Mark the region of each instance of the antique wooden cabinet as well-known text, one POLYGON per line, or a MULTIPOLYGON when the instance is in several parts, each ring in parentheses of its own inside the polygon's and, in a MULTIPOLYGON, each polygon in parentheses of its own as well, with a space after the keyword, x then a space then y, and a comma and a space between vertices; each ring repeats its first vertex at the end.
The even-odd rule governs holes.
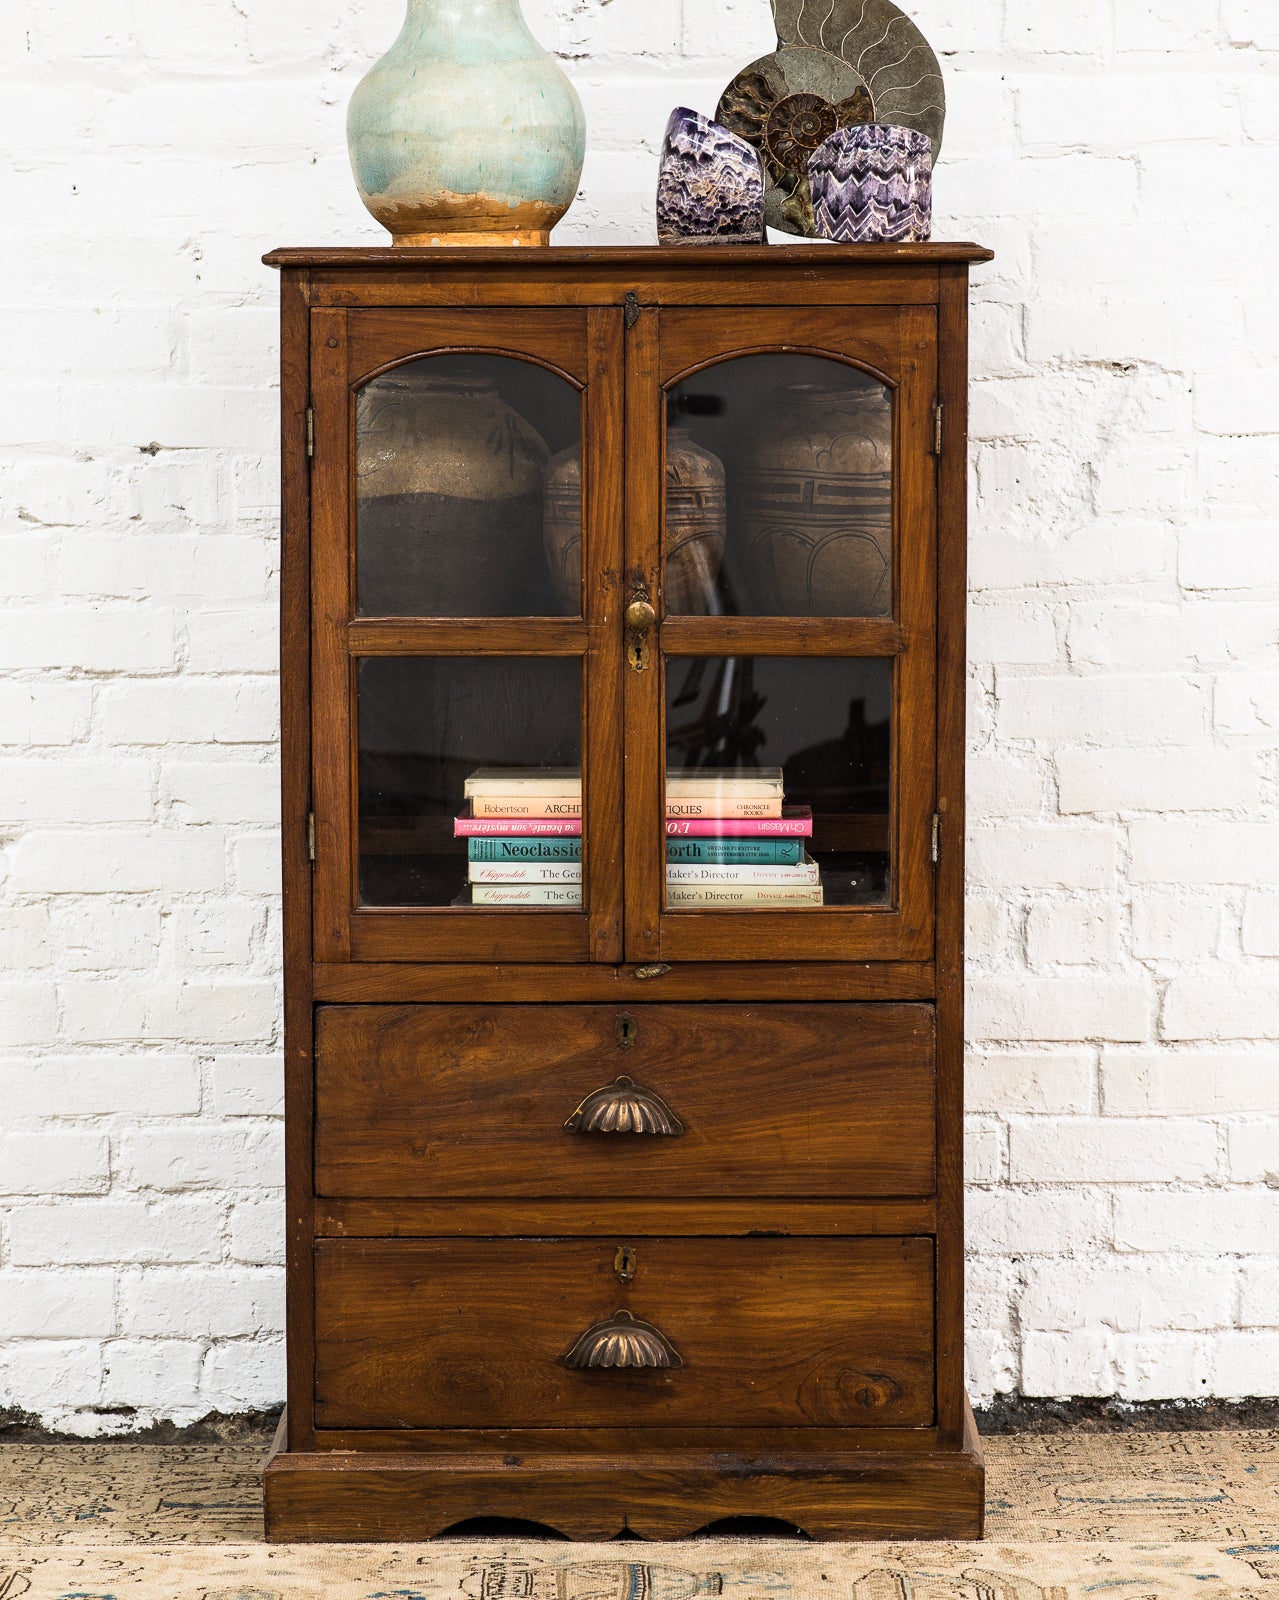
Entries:
POLYGON ((520 1518, 581 1539, 681 1536, 729 1518, 775 1518, 820 1537, 979 1535, 984 1479, 962 1373, 962 915, 967 273, 984 249, 940 245, 812 249, 281 250, 266 259, 283 273, 283 696, 289 1311, 288 1414, 265 1480, 269 1535, 289 1539, 420 1539, 478 1517, 520 1518))

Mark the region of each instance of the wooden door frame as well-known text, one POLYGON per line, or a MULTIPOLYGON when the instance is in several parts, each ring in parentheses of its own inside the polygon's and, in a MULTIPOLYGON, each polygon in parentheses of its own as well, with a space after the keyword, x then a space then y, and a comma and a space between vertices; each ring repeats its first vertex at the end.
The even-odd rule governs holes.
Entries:
POLYGON ((932 958, 936 916, 931 819, 936 803, 936 600, 937 506, 933 421, 937 395, 938 330, 936 306, 899 305, 837 308, 775 307, 652 310, 642 313, 627 344, 627 574, 656 597, 660 619, 651 672, 626 675, 627 959, 631 961, 924 961, 932 958), (817 354, 855 366, 884 382, 894 393, 894 619, 661 617, 664 457, 663 396, 674 382, 726 360, 768 352, 817 354), (893 658, 892 845, 896 903, 893 909, 730 912, 664 911, 663 795, 665 778, 665 657, 731 654, 893 658))
POLYGON ((316 846, 313 931, 317 961, 461 961, 616 962, 622 958, 622 866, 608 842, 622 831, 620 610, 621 520, 621 315, 611 309, 475 310, 317 308, 312 310, 310 350, 315 443, 312 545, 312 783, 316 846), (503 355, 541 365, 573 384, 583 394, 584 610, 580 618, 359 618, 354 608, 354 396, 372 378, 414 359, 459 351, 503 355), (358 907, 357 667, 368 656, 536 656, 582 660, 582 756, 585 785, 584 856, 588 909, 585 913, 520 909, 483 911, 452 907, 358 907))

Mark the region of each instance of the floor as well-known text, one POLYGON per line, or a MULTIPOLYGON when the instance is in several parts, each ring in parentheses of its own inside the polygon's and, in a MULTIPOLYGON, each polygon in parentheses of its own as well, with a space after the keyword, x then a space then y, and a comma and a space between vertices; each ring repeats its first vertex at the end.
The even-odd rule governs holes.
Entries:
POLYGON ((259 1473, 263 1452, 258 1446, 26 1445, 0 1447, 0 1600, 364 1600, 692 1600, 714 1594, 740 1600, 1107 1600, 1279 1600, 1279 1431, 1016 1435, 988 1439, 989 1533, 983 1544, 810 1544, 797 1541, 704 1539, 675 1544, 580 1545, 471 1538, 408 1546, 267 1547, 261 1537, 259 1473))

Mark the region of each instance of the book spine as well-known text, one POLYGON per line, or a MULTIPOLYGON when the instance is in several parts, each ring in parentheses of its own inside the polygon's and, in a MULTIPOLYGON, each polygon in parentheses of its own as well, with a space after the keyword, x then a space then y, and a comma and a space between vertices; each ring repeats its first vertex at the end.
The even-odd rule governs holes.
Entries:
POLYGON ((821 886, 763 886, 703 885, 693 886, 675 885, 667 887, 666 902, 668 908, 691 907, 718 907, 729 908, 777 906, 792 907, 817 907, 825 903, 821 886))
POLYGON ((667 885, 765 885, 794 886, 815 885, 820 883, 820 870, 816 862, 789 866, 701 864, 668 865, 666 873, 667 885))
POLYGON ((475 795, 470 800, 472 816, 476 818, 580 818, 582 811, 581 796, 541 796, 475 795))
POLYGON ((769 819, 667 819, 666 830, 668 838, 744 838, 767 837, 806 838, 812 835, 812 818, 808 817, 784 817, 769 819))
POLYGON ((580 862, 582 858, 582 847, 579 839, 509 839, 471 838, 468 842, 468 858, 474 862, 503 862, 527 864, 541 862, 580 862))
POLYGON ((539 884, 521 885, 476 885, 471 888, 472 905, 505 906, 535 905, 582 909, 582 891, 580 886, 539 884))
POLYGON ((507 837, 530 838, 547 837, 580 838, 582 830, 581 819, 513 819, 458 817, 454 821, 454 837, 485 837, 498 838, 507 837))
POLYGON ((781 817, 783 804, 781 796, 757 798, 724 794, 683 799, 667 796, 666 811, 668 819, 760 819, 781 817))
POLYGON ((801 840, 668 839, 666 849, 668 863, 719 863, 729 865, 794 865, 799 862, 802 851, 801 840))
POLYGON ((528 883, 545 883, 580 884, 583 880, 581 863, 498 863, 470 862, 467 876, 471 883, 521 884, 528 883))

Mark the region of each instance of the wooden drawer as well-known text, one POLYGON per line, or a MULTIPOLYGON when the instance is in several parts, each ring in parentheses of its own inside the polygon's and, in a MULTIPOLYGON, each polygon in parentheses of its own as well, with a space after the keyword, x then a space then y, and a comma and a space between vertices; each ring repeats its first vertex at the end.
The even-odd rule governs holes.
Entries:
POLYGON ((683 1006, 448 1005, 323 1007, 317 1016, 315 1170, 317 1194, 334 1198, 535 1197, 924 1196, 935 1184, 934 1019, 930 1005, 882 1004, 703 1004, 683 1006), (569 1132, 564 1123, 592 1093, 608 1089, 620 1075, 659 1098, 670 1115, 650 1106, 649 1119, 683 1131, 668 1133, 569 1132))
POLYGON ((917 1426, 933 1422, 933 1244, 926 1238, 641 1238, 632 1240, 634 1281, 618 1281, 616 1239, 322 1241, 316 1249, 316 1425, 350 1428, 610 1427, 656 1425, 917 1426), (655 1329, 679 1366, 572 1368, 564 1360, 582 1337, 621 1310, 655 1329))

